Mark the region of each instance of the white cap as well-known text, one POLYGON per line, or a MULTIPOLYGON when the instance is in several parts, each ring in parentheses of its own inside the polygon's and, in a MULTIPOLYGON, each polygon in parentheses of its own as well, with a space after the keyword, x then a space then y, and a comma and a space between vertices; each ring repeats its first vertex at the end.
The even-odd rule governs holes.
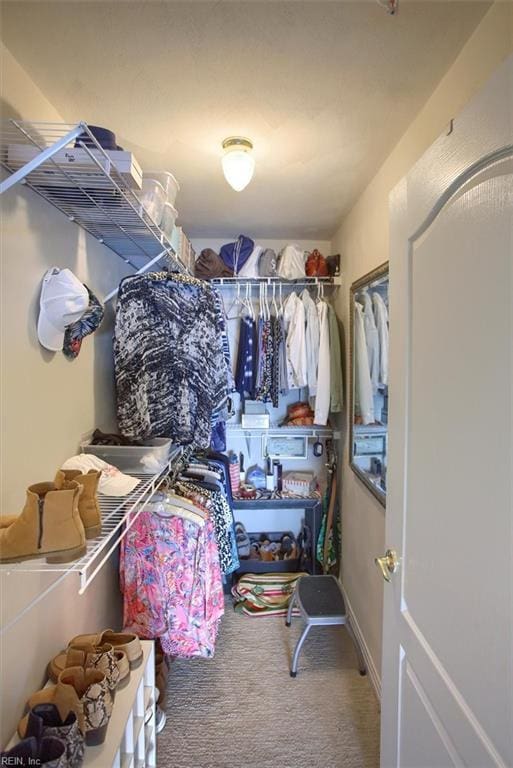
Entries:
POLYGON ((61 351, 63 347, 65 331, 66 327, 79 319, 88 307, 89 303, 89 296, 86 288, 78 279, 71 270, 52 267, 45 274, 42 285, 40 299, 40 311, 37 330, 40 344, 47 349, 53 351, 61 351))
POLYGON ((123 473, 117 468, 107 463, 95 455, 82 453, 82 454, 74 456, 64 462, 61 468, 79 470, 84 474, 92 470, 101 470, 101 474, 99 482, 98 492, 108 496, 125 496, 132 492, 141 481, 123 473))

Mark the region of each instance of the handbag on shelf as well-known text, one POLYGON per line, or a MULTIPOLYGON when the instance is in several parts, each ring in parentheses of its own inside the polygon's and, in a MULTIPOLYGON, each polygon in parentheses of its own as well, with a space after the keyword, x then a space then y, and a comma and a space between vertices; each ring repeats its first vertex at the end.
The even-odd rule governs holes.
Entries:
POLYGON ((307 277, 328 277, 329 275, 328 267, 326 259, 316 248, 309 255, 306 261, 305 269, 307 277))

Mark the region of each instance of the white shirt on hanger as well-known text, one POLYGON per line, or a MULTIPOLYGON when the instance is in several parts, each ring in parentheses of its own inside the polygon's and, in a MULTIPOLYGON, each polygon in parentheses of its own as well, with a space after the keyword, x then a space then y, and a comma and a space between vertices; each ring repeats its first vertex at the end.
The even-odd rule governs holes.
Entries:
POLYGON ((372 295, 374 314, 378 332, 380 349, 380 361, 379 384, 388 385, 388 364, 389 342, 388 311, 385 303, 382 297, 379 293, 375 292, 372 295))
POLYGON ((309 390, 309 397, 315 397, 317 390, 319 347, 320 336, 319 321, 317 307, 308 290, 305 288, 301 295, 301 300, 304 306, 305 313, 306 327, 305 331, 306 337, 307 382, 309 390))
POLYGON ((288 388, 295 389, 307 386, 307 368, 305 322, 305 311, 303 303, 293 291, 284 303, 284 322, 286 335, 287 372, 288 388))
POLYGON ((318 370, 317 391, 315 403, 314 423, 318 425, 326 425, 329 417, 331 388, 330 351, 329 318, 328 311, 328 307, 325 301, 321 301, 317 304, 317 308, 319 323, 319 351, 318 370))
POLYGON ((360 416, 364 425, 375 423, 373 393, 369 365, 367 345, 365 332, 363 306, 358 302, 355 302, 354 329, 355 359, 355 413, 360 416))
POLYGON ((379 337, 374 317, 372 301, 370 296, 366 290, 363 294, 364 306, 363 316, 366 341, 368 356, 369 369, 373 394, 376 394, 378 388, 380 368, 380 360, 379 337))

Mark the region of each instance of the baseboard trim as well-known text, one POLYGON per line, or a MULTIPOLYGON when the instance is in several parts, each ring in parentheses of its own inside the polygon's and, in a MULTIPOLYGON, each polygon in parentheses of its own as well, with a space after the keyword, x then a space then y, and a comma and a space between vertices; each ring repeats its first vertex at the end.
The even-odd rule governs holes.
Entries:
POLYGON ((353 610, 349 599, 343 585, 341 585, 351 625, 364 657, 367 668, 367 672, 379 702, 381 702, 381 679, 371 655, 360 626, 353 610))

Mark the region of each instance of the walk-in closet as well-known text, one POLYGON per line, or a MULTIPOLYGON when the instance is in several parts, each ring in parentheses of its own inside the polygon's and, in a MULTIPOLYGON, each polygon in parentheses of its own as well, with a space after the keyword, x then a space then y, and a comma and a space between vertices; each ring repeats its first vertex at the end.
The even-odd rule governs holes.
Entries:
POLYGON ((513 4, 497 0, 276 0, 106 0, 6 0, 1 4, 0 237, 1 342, 0 667, 0 765, 64 768, 429 768, 506 768, 513 766, 511 590, 511 356, 513 4))

